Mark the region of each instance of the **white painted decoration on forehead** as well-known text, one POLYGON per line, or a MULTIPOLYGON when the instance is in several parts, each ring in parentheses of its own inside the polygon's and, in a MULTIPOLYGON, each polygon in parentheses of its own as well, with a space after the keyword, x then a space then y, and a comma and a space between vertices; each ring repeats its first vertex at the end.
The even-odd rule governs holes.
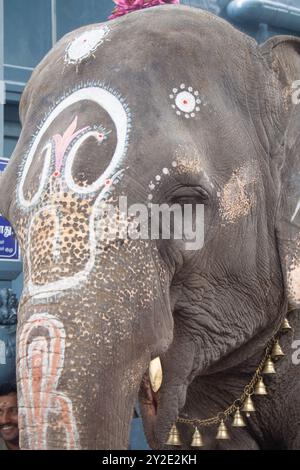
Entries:
POLYGON ((201 99, 199 95, 199 90, 194 90, 192 86, 187 86, 182 83, 179 88, 174 88, 169 96, 173 103, 172 106, 178 116, 183 116, 187 119, 195 117, 200 110, 201 99))
MULTIPOLYGON (((45 134, 53 122, 68 108, 77 103, 84 101, 89 101, 96 104, 107 112, 115 125, 117 137, 117 142, 115 150, 111 160, 104 172, 91 184, 85 187, 76 184, 72 176, 72 169, 75 156, 79 149, 89 137, 94 137, 97 141, 101 143, 100 134, 95 129, 85 128, 73 134, 76 138, 70 138, 70 144, 61 157, 61 166, 63 169, 61 177, 65 182, 68 188, 78 194, 85 195, 95 192, 100 189, 103 197, 108 190, 107 181, 114 181, 116 177, 119 173, 126 154, 130 127, 130 113, 127 107, 119 95, 109 88, 109 90, 99 86, 89 86, 75 91, 66 97, 56 106, 45 120, 32 142, 28 152, 25 157, 24 166, 22 170, 17 192, 19 205, 25 210, 37 204, 40 200, 44 189, 51 175, 51 169, 54 165, 55 153, 57 153, 57 137, 63 140, 65 136, 54 136, 56 138, 46 144, 42 151, 45 155, 38 191, 30 198, 26 198, 24 194, 24 186, 29 169, 36 155, 37 149, 45 134)), ((75 132, 77 117, 69 128, 75 132)), ((106 137, 104 132, 102 137, 106 137)))
POLYGON ((90 30, 86 31, 72 41, 68 46, 66 50, 64 61, 68 64, 79 64, 85 59, 89 58, 106 39, 110 31, 109 26, 103 26, 103 27, 90 30))

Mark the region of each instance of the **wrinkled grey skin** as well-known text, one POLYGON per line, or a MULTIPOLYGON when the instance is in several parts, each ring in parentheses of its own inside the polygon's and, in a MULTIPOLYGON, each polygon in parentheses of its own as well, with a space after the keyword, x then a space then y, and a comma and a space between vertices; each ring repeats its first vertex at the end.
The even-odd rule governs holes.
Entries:
MULTIPOLYGON (((299 214, 290 223, 299 199, 299 107, 291 103, 291 83, 300 78, 300 40, 288 37, 274 38, 262 46, 213 15, 190 8, 166 6, 140 11, 109 23, 112 30, 110 40, 102 44, 89 59, 76 66, 62 66, 66 47, 79 32, 69 34, 56 45, 34 72, 21 102, 22 134, 0 186, 0 210, 11 222, 22 246, 25 265, 25 288, 19 311, 19 395, 24 395, 25 386, 22 368, 22 332, 32 315, 52 314, 65 326, 66 338, 64 366, 56 389, 71 400, 79 437, 76 448, 111 449, 127 447, 130 421, 138 390, 147 438, 152 447, 163 448, 171 426, 179 414, 195 418, 211 417, 222 411, 240 396, 262 357, 267 342, 279 327, 289 308, 292 312, 289 317, 295 333, 283 336, 282 344, 287 356, 278 364, 278 375, 268 380, 269 396, 255 399, 257 410, 244 429, 230 428, 232 440, 215 441, 216 427, 202 429, 206 449, 232 449, 300 448, 299 416, 300 412, 300 369, 291 362, 291 341, 300 337, 296 267, 299 259, 299 214), (32 230, 36 229, 28 247, 28 228, 40 205, 24 211, 18 202, 16 174, 22 174, 24 156, 36 127, 56 100, 79 83, 98 79, 124 96, 132 115, 132 127, 124 167, 124 177, 113 189, 113 197, 126 194, 129 204, 148 201, 149 183, 176 159, 178 166, 161 183, 154 194, 156 202, 205 203, 205 242, 202 250, 186 251, 184 242, 178 240, 111 242, 102 245, 89 278, 74 289, 64 289, 42 301, 28 294, 28 266, 30 255, 36 283, 45 284, 63 272, 74 273, 84 253, 75 251, 78 223, 72 219, 74 210, 54 186, 46 186, 44 198, 70 212, 70 224, 75 227, 66 256, 54 263, 49 254, 53 235, 45 220, 34 219, 32 230), (169 96, 180 83, 199 91, 202 101, 199 111, 193 119, 176 114, 169 96), (164 376, 156 410, 150 398, 148 379, 141 380, 150 360, 160 355, 164 376)), ((110 161, 116 141, 114 130, 103 148, 87 143, 74 171, 88 179, 100 174, 110 161)), ((98 121, 107 128, 113 128, 106 113, 98 114, 88 105, 59 116, 45 136, 44 143, 55 133, 63 134, 77 112, 80 128, 98 121)), ((57 409, 48 412, 48 428, 43 442, 34 443, 34 448, 60 449, 69 447, 57 409)), ((30 448, 31 436, 42 432, 38 419, 29 427, 24 419, 26 412, 21 403, 21 448, 30 448)), ((37 153, 25 181, 25 192, 35 193, 41 174, 41 158, 37 153)), ((181 428, 185 448, 190 445, 192 429, 181 428)), ((74 203, 83 220, 86 209, 79 209, 74 203)))

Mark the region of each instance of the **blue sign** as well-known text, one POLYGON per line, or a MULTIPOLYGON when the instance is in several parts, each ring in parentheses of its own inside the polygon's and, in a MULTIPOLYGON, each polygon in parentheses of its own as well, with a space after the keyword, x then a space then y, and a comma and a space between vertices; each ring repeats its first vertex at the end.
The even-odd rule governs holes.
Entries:
MULTIPOLYGON (((0 215, 0 260, 20 261, 20 252, 18 243, 15 236, 12 228, 9 223, 5 218, 0 215)), ((4 171, 8 163, 8 159, 0 158, 0 172, 4 171)))

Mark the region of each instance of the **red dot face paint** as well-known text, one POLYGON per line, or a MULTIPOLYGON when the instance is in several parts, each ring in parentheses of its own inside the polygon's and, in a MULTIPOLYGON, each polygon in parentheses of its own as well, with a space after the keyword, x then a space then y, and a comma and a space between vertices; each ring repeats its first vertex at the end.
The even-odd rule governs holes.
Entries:
POLYGON ((171 100, 173 101, 172 106, 178 116, 181 116, 183 112, 185 118, 194 118, 196 114, 194 113, 200 111, 200 107, 196 105, 202 101, 198 98, 196 100, 196 96, 199 96, 199 91, 195 90, 190 86, 186 89, 186 84, 181 84, 179 88, 173 88, 172 92, 173 93, 169 95, 171 100))

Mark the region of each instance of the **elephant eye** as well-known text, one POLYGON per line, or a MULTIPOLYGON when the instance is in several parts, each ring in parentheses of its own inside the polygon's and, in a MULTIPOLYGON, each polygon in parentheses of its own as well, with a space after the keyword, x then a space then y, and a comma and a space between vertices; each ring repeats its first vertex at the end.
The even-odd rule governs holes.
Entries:
POLYGON ((198 186, 192 187, 181 187, 175 190, 172 194, 169 201, 173 204, 177 203, 182 205, 187 204, 207 204, 209 201, 209 195, 207 191, 203 188, 198 186))

